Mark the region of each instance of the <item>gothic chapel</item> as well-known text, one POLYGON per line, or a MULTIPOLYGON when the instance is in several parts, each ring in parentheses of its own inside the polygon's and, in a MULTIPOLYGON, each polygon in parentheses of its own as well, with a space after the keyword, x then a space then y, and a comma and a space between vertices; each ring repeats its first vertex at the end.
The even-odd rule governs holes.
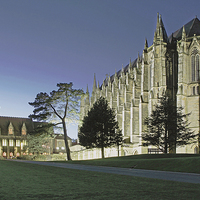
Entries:
MULTIPOLYGON (((168 37, 161 17, 158 13, 157 18, 157 23, 152 46, 148 46, 147 39, 145 42, 144 49, 142 55, 137 57, 133 62, 130 60, 129 64, 113 75, 105 79, 101 86, 96 85, 96 79, 94 76, 94 81, 92 94, 90 95, 88 89, 81 101, 81 113, 82 119, 86 114, 96 100, 101 96, 106 98, 110 106, 115 109, 118 122, 123 134, 125 144, 131 147, 132 151, 132 154, 138 154, 147 153, 150 149, 156 147, 145 147, 141 146, 142 142, 141 136, 145 129, 144 123, 144 119, 150 115, 154 105, 158 102, 158 96, 162 96, 163 92, 168 92, 177 106, 181 106, 184 108, 183 112, 190 113, 189 119, 191 129, 198 133, 200 126, 200 97, 199 93, 200 75, 200 22, 197 17, 193 19, 168 37)), ((175 149, 177 153, 196 153, 199 151, 198 140, 196 143, 175 149)))

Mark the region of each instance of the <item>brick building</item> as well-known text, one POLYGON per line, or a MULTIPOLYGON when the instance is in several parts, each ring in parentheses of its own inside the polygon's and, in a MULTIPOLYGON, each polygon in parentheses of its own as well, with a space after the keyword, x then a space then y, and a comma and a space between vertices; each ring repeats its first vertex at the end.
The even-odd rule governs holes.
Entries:
POLYGON ((17 157, 23 155, 24 151, 24 146, 27 145, 27 133, 31 132, 34 130, 34 126, 37 125, 29 118, 22 118, 10 117, 6 117, 0 116, 0 156, 7 157, 13 157, 13 156, 17 157))

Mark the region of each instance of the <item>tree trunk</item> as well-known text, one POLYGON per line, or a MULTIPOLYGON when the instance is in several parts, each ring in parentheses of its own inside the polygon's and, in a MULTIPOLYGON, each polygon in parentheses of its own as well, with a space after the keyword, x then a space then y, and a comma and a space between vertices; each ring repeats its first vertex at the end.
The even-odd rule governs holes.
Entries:
POLYGON ((102 146, 101 148, 102 156, 102 160, 104 157, 104 146, 102 146))
POLYGON ((105 128, 103 123, 103 130, 101 136, 101 148, 102 156, 102 160, 104 157, 104 134, 105 128))
POLYGON ((70 151, 67 138, 67 132, 66 125, 64 119, 62 121, 63 126, 64 138, 65 145, 67 157, 67 160, 72 160, 71 157, 70 151))
POLYGON ((176 106, 175 104, 173 108, 174 109, 172 113, 173 116, 169 116, 169 118, 174 119, 174 120, 169 123, 168 127, 169 131, 168 130, 169 134, 168 132, 169 136, 169 153, 174 154, 176 154, 176 148, 177 132, 177 113, 175 105, 176 106))
POLYGON ((117 145, 118 153, 118 158, 119 156, 119 145, 117 145))
POLYGON ((164 145, 165 143, 164 149, 164 153, 167 154, 168 147, 167 136, 167 131, 165 129, 165 140, 164 145))

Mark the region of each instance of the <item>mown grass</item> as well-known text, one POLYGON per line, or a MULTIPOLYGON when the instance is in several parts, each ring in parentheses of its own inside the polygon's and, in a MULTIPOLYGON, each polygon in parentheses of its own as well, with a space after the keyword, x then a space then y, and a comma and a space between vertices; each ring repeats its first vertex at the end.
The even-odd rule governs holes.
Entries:
POLYGON ((159 200, 166 199, 199 199, 200 193, 199 184, 193 184, 176 182, 128 176, 109 174, 103 173, 68 169, 24 163, 0 160, 0 177, 1 181, 0 190, 0 200, 21 199, 60 199, 58 200, 67 199, 87 199, 85 200, 96 199, 121 199, 125 200, 134 199, 140 199, 144 200, 149 199, 159 200))
POLYGON ((132 156, 116 157, 101 159, 90 160, 76 161, 62 161, 65 162, 69 162, 75 164, 93 165, 102 166, 120 167, 125 168, 146 169, 155 170, 168 171, 181 172, 196 173, 200 173, 200 155, 198 154, 147 154, 145 155, 136 155, 132 156))

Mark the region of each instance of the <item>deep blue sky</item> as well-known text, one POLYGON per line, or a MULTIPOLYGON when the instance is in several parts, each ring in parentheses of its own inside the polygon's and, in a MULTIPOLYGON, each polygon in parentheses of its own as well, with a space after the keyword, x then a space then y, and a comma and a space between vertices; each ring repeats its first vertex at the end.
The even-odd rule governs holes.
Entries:
MULTIPOLYGON (((42 91, 49 92, 56 88, 56 84, 60 82, 74 82, 74 88, 83 88, 85 91, 88 83, 90 92, 92 88, 94 73, 101 84, 107 73, 112 75, 124 65, 128 64, 130 57, 133 61, 143 49, 146 37, 150 46, 152 44, 154 32, 156 27, 157 11, 161 14, 168 36, 191 20, 196 16, 200 18, 200 4, 199 0, 112 0, 4 0, 0 0, 0 108, 0 116, 26 117, 33 112, 33 108, 27 103, 34 101, 36 94, 42 91)), ((75 139, 77 134, 76 127, 69 129, 69 136, 75 139)))

